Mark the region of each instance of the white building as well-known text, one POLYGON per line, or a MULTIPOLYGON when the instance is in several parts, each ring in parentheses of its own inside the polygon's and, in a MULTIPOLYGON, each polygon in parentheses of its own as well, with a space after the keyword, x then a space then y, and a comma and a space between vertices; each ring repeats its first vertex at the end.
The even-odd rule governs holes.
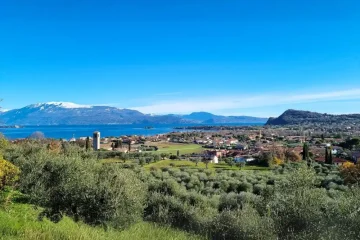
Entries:
POLYGON ((212 156, 212 158, 211 163, 218 164, 219 162, 219 160, 217 156, 212 156))
POLYGON ((93 133, 93 149, 95 150, 99 150, 100 148, 100 132, 96 131, 93 133))

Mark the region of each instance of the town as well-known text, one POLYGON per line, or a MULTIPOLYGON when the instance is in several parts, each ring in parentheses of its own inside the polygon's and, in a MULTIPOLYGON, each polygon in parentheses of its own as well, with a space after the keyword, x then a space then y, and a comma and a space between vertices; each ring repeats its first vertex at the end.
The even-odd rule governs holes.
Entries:
MULTIPOLYGON (((323 163, 327 162, 327 153, 331 154, 331 164, 339 165, 356 163, 360 157, 359 145, 360 139, 353 137, 359 135, 359 130, 354 126, 347 126, 342 129, 328 129, 322 126, 318 127, 313 126, 299 127, 295 126, 269 127, 252 126, 236 127, 214 127, 208 126, 195 130, 191 130, 191 126, 186 132, 173 132, 166 134, 160 134, 152 136, 138 136, 100 137, 101 132, 94 132, 94 136, 71 138, 68 142, 84 147, 91 142, 93 150, 99 150, 103 153, 108 152, 108 156, 118 156, 122 153, 129 157, 132 153, 141 153, 154 156, 160 155, 162 160, 166 159, 188 161, 196 163, 201 162, 213 164, 226 164, 239 167, 250 166, 270 166, 290 162, 294 162, 307 159, 316 162, 323 163), (308 157, 304 156, 304 145, 308 147, 308 157)), ((146 161, 149 165, 153 160, 146 161)))

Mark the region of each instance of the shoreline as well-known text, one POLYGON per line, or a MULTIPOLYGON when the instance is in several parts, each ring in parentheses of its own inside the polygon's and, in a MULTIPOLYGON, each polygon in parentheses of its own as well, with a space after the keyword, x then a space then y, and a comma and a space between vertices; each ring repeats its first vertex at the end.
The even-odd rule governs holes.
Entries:
MULTIPOLYGON (((91 136, 94 131, 101 131, 101 137, 138 136, 143 136, 150 137, 163 134, 168 134, 180 132, 203 131, 209 132, 210 131, 218 131, 217 127, 224 127, 226 124, 216 125, 218 124, 211 125, 212 129, 204 129, 210 126, 210 125, 183 124, 163 124, 153 125, 150 129, 148 124, 139 124, 135 125, 61 125, 33 126, 21 126, 21 128, 0 128, 0 132, 7 138, 12 140, 28 138, 33 133, 37 131, 44 132, 45 138, 60 139, 70 139, 74 136, 76 138, 91 136)), ((250 127, 258 127, 263 126, 263 124, 253 123, 247 123, 243 124, 230 124, 225 126, 230 129, 246 129, 250 127)))

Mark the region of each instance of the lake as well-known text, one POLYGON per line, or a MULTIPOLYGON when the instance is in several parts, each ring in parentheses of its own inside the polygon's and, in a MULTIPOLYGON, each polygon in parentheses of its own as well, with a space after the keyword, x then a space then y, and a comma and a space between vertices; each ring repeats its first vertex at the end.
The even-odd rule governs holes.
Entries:
MULTIPOLYGON (((174 127, 198 126, 205 125, 203 124, 155 124, 151 125, 152 129, 145 129, 150 125, 144 124, 131 124, 129 125, 70 125, 48 126, 25 126, 22 128, 0 128, 0 132, 4 134, 8 139, 12 139, 25 138, 31 135, 33 132, 38 131, 43 132, 47 138, 64 139, 69 139, 73 137, 73 134, 77 138, 81 137, 92 136, 93 131, 100 131, 102 137, 109 136, 136 135, 142 135, 147 136, 166 133, 170 132, 193 131, 191 130, 175 130, 174 127)), ((231 126, 261 126, 264 124, 252 123, 244 123, 242 124, 210 124, 213 126, 218 126, 222 125, 231 126)))

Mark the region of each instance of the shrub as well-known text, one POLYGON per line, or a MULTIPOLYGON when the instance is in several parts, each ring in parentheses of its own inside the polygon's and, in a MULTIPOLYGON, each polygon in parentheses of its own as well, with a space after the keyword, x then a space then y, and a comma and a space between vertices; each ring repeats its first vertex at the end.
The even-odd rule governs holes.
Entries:
POLYGON ((232 192, 230 193, 221 195, 219 202, 219 211, 240 209, 244 207, 247 204, 253 205, 257 205, 260 204, 261 199, 262 198, 251 193, 243 192, 239 193, 239 194, 232 192))
POLYGON ((253 193, 259 195, 260 195, 265 191, 263 190, 267 187, 266 186, 261 184, 257 184, 253 186, 253 193))
POLYGON ((257 211, 249 205, 245 205, 243 209, 239 209, 231 211, 229 210, 223 212, 217 217, 213 220, 211 230, 212 239, 220 239, 235 240, 239 239, 260 240, 265 240, 278 239, 276 235, 274 224, 271 218, 265 217, 261 217, 257 211))
POLYGON ((251 184, 247 182, 243 182, 239 184, 238 188, 238 192, 251 192, 253 191, 253 187, 252 184, 251 184))
POLYGON ((21 191, 29 195, 31 202, 44 207, 43 215, 56 222, 60 220, 64 213, 72 217, 76 220, 81 220, 90 224, 103 224, 110 225, 117 228, 123 228, 141 219, 145 203, 146 189, 146 185, 140 181, 134 172, 130 170, 124 169, 117 165, 98 165, 96 159, 83 159, 78 148, 74 148, 70 146, 65 155, 53 154, 44 148, 35 145, 28 149, 27 147, 19 150, 26 154, 12 159, 18 163, 21 170, 19 185, 21 191))
POLYGON ((4 160, 1 157, 0 160, 0 190, 1 190, 6 186, 11 186, 18 180, 20 171, 19 168, 9 162, 4 160))
POLYGON ((360 164, 355 164, 357 165, 342 167, 340 171, 341 175, 343 178, 346 184, 360 184, 360 164))

